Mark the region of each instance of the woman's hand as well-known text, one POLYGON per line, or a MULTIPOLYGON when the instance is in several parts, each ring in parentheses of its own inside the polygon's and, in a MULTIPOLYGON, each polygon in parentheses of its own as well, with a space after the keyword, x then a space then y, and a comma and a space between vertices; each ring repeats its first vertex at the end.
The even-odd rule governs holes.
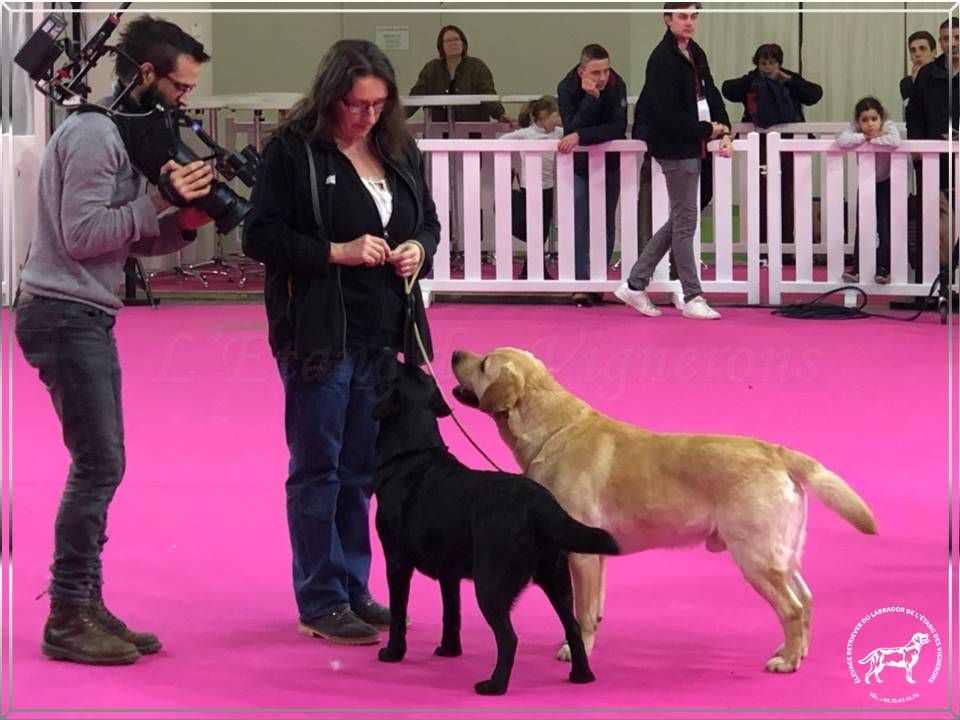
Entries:
POLYGON ((337 264, 353 266, 364 265, 371 267, 381 265, 388 260, 391 252, 387 242, 382 238, 365 234, 353 240, 345 243, 332 243, 330 251, 330 262, 337 264))
POLYGON ((400 245, 389 254, 388 261, 394 265, 395 271, 399 276, 405 278, 413 276, 416 272, 420 264, 423 253, 422 248, 418 242, 408 241, 400 245))

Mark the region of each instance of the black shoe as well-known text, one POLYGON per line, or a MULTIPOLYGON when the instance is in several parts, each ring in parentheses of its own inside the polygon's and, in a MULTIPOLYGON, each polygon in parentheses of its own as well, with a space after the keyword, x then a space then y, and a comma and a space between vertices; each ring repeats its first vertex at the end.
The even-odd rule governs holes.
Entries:
POLYGON ((391 616, 389 608, 377 603, 371 596, 362 601, 351 605, 351 609, 358 618, 364 622, 384 631, 390 627, 391 616))
POLYGON ((91 607, 51 598, 50 614, 44 626, 42 652, 50 658, 94 665, 117 665, 134 663, 142 656, 134 645, 109 632, 97 621, 91 607))
POLYGON ((321 617, 307 621, 301 620, 298 627, 300 633, 308 636, 321 638, 337 644, 358 645, 377 644, 380 640, 380 635, 378 629, 363 621, 349 608, 342 608, 331 612, 321 617))
POLYGON ((158 652, 162 646, 157 636, 151 633, 131 631, 126 624, 114 615, 104 605, 101 592, 96 589, 91 600, 91 610, 98 623, 111 634, 135 646, 141 654, 153 654, 158 652))

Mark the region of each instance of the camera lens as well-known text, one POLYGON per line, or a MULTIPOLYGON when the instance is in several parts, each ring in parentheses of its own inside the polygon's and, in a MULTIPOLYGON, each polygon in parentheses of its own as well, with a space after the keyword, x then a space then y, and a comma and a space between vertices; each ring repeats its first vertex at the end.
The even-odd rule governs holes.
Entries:
POLYGON ((214 220, 218 234, 226 234, 238 226, 253 207, 248 201, 238 195, 224 183, 220 181, 213 181, 209 194, 190 204, 205 213, 214 220))

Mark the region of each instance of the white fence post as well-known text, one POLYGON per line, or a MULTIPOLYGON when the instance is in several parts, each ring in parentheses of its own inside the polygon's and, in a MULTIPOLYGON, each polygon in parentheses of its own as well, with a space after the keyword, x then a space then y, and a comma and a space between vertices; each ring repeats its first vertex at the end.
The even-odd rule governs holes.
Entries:
POLYGON ((767 135, 766 157, 767 165, 766 187, 767 201, 766 205, 768 261, 768 300, 770 304, 777 305, 781 303, 782 271, 781 242, 781 222, 782 210, 781 206, 780 147, 780 133, 772 132, 767 135))

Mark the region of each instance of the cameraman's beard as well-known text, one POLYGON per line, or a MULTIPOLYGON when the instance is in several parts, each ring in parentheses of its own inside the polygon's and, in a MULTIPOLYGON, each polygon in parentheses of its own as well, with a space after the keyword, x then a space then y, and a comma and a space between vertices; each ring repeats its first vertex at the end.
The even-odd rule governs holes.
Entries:
POLYGON ((158 105, 166 109, 175 109, 176 103, 172 104, 167 101, 158 90, 158 84, 155 82, 143 90, 139 97, 139 105, 144 112, 152 110, 158 105))

